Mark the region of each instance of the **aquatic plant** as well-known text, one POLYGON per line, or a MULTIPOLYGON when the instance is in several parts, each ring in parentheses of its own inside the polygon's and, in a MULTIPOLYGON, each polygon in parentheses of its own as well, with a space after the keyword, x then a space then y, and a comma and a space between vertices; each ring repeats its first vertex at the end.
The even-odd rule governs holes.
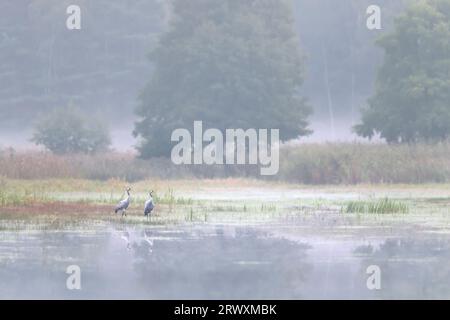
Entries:
POLYGON ((405 203, 387 198, 383 198, 384 199, 351 201, 346 204, 343 208, 343 213, 372 213, 376 214, 397 213, 409 213, 409 206, 405 203))

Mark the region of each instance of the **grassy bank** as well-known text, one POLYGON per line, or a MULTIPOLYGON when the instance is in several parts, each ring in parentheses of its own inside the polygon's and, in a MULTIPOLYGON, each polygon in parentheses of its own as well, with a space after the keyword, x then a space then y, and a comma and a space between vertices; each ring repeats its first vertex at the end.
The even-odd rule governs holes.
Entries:
POLYGON ((302 221, 306 220, 319 223, 326 221, 331 227, 338 221, 352 221, 374 223, 414 221, 417 225, 426 224, 442 224, 443 218, 448 226, 450 215, 450 184, 404 185, 383 185, 311 186, 250 179, 223 179, 199 180, 195 179, 177 180, 153 179, 130 183, 122 180, 112 179, 104 181, 94 180, 62 179, 29 180, 1 178, 0 183, 0 230, 48 228, 52 229, 69 228, 74 225, 92 226, 100 224, 104 226, 111 223, 164 225, 183 223, 261 223, 285 221, 302 221), (124 197, 124 190, 126 186, 132 187, 132 201, 126 218, 114 214, 113 210, 116 203, 124 197), (155 190, 155 197, 156 208, 150 222, 143 215, 143 207, 149 189, 155 190))
MULTIPOLYGON (((308 144, 296 146, 283 146, 280 152, 280 169, 278 175, 266 179, 299 184, 319 185, 330 184, 373 184, 400 183, 413 184, 450 182, 450 144, 420 145, 351 144, 350 144, 308 144)), ((66 178, 97 180, 119 179, 131 182, 149 179, 217 179, 230 177, 261 179, 258 168, 254 166, 174 166, 169 159, 140 160, 130 153, 110 153, 95 155, 77 155, 59 156, 44 152, 17 152, 8 149, 0 151, 0 176, 11 179, 35 179, 66 178)))

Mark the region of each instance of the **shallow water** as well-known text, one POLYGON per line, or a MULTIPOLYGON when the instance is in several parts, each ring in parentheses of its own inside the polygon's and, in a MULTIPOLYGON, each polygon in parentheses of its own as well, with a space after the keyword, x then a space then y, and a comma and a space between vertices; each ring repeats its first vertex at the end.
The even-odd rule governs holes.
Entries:
POLYGON ((54 231, 1 231, 0 236, 0 298, 140 298, 173 299, 255 299, 353 298, 368 299, 450 298, 450 233, 443 229, 421 227, 415 224, 380 222, 364 226, 330 218, 319 218, 307 220, 283 220, 268 224, 191 224, 153 227, 143 226, 105 225, 86 230, 54 231), (70 265, 78 265, 81 269, 81 290, 68 290, 66 268, 70 265), (366 272, 369 265, 378 265, 381 271, 381 290, 368 290, 366 283, 369 276, 366 272))
POLYGON ((244 201, 253 201, 264 202, 271 201, 304 200, 306 199, 311 200, 317 199, 318 200, 353 200, 361 196, 357 193, 351 193, 337 192, 333 193, 329 192, 322 192, 314 190, 291 190, 281 189, 259 188, 227 188, 225 189, 217 189, 212 192, 210 190, 202 191, 202 190, 190 193, 185 191, 183 195, 189 198, 197 200, 221 200, 244 201))

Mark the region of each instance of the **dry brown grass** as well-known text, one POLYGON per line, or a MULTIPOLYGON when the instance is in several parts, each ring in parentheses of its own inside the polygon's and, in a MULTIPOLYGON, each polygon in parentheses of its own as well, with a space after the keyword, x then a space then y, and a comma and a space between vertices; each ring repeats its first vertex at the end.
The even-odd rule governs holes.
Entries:
POLYGON ((116 181, 120 185, 124 181, 133 182, 147 180, 184 180, 195 188, 196 182, 187 182, 202 179, 210 179, 211 184, 217 184, 216 179, 223 179, 230 186, 236 185, 240 186, 254 179, 262 179, 300 184, 359 184, 402 183, 411 184, 434 183, 450 183, 450 143, 445 143, 430 145, 424 144, 410 145, 363 144, 355 143, 332 143, 328 144, 310 144, 283 147, 280 152, 280 170, 277 176, 261 177, 257 166, 174 166, 169 159, 159 159, 143 160, 137 159, 133 153, 109 153, 93 155, 74 155, 60 156, 45 152, 15 152, 11 150, 0 151, 0 175, 10 179, 25 179, 29 180, 48 179, 78 179, 102 181, 116 181))
POLYGON ((450 143, 445 143, 430 145, 425 144, 411 145, 400 145, 345 143, 339 144, 312 144, 283 148, 280 154, 280 172, 277 179, 290 182, 308 184, 376 184, 403 183, 407 184, 444 183, 450 182, 450 143))

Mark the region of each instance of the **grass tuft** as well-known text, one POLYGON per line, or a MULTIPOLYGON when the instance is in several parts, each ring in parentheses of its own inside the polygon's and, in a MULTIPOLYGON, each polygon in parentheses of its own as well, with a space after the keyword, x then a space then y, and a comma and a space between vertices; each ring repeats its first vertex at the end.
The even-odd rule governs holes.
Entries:
POLYGON ((377 214, 400 213, 409 213, 409 206, 402 202, 393 200, 386 198, 381 199, 373 200, 352 201, 348 202, 343 208, 343 213, 370 213, 377 214))

